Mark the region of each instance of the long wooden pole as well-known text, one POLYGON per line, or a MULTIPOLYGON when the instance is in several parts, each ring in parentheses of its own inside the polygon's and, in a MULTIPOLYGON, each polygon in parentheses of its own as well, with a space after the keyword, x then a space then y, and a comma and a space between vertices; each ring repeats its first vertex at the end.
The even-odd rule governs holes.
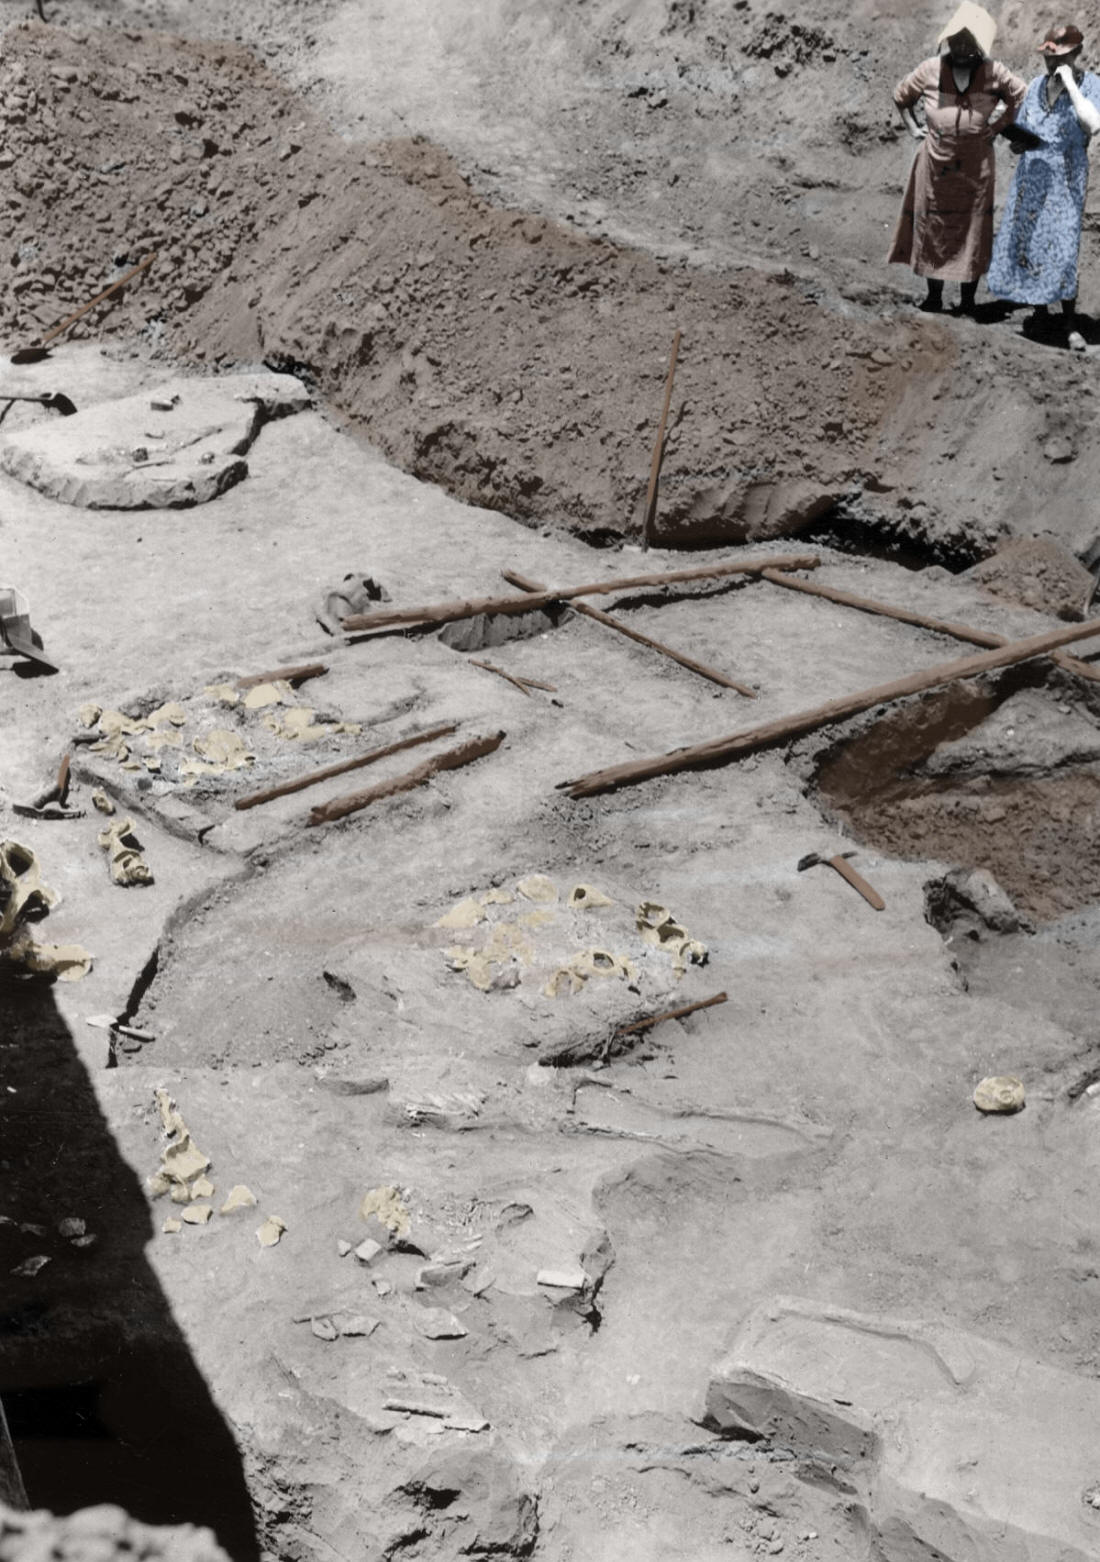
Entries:
POLYGON ((123 276, 98 294, 91 300, 41 337, 39 345, 44 347, 56 337, 62 334, 99 304, 105 301, 144 271, 156 260, 158 253, 154 252, 123 276))
MULTIPOLYGON (((942 621, 913 611, 847 592, 841 589, 799 579, 771 570, 764 570, 762 577, 776 585, 822 598, 869 613, 887 617, 964 641, 991 648, 1007 644, 1007 637, 948 621, 942 621)), ((1100 670, 1066 653, 1056 651, 1051 658, 1065 669, 1094 682, 1100 682, 1100 670)))
POLYGON ((613 594, 638 588, 647 588, 739 574, 759 574, 766 568, 781 570, 817 568, 820 559, 812 555, 793 555, 712 564, 683 570, 657 572, 544 590, 525 597, 488 597, 354 615, 341 619, 345 632, 355 633, 423 623, 448 623, 483 614, 513 614, 529 612, 554 603, 588 595, 613 594))
POLYGON ((454 733, 457 729, 454 724, 441 724, 422 733, 314 771, 262 791, 238 799, 234 804, 235 810, 242 811, 297 792, 349 771, 367 766, 398 752, 454 733))
MULTIPOLYGON (((732 689, 748 698, 756 698, 755 691, 743 684, 737 682, 719 671, 693 659, 635 630, 616 618, 579 600, 574 600, 572 606, 575 611, 663 655, 712 682, 732 689)), ((502 571, 503 578, 520 589, 536 593, 544 588, 513 571, 502 571)))
POLYGON ((475 738, 433 757, 401 776, 313 808, 308 823, 314 825, 336 821, 377 801, 420 786, 440 772, 460 768, 495 751, 504 739, 506 733, 500 732, 490 736, 475 738))
POLYGON ((672 344, 663 405, 652 455, 641 541, 643 551, 647 551, 650 543, 652 525, 656 514, 658 483, 663 457, 666 425, 672 396, 673 384, 682 332, 677 328, 672 344))
POLYGON ((592 772, 576 780, 558 784, 573 798, 586 797, 659 776, 691 769, 712 767, 869 709, 962 678, 974 676, 1047 654, 1063 645, 1100 634, 1100 619, 1089 623, 1071 625, 969 657, 938 664, 922 672, 851 694, 814 708, 704 743, 684 748, 660 756, 592 772))

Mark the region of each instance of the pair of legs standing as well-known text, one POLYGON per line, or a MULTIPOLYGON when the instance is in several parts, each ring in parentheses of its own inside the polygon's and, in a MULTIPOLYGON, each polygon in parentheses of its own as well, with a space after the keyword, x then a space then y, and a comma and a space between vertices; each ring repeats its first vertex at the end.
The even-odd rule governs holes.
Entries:
MULTIPOLYGON (((924 312, 937 313, 943 310, 944 283, 941 279, 926 278, 927 295, 919 306, 924 312)), ((974 314, 976 306, 976 293, 978 282, 960 282, 960 296, 959 311, 963 314, 974 314)), ((1060 300, 1063 319, 1071 323, 1076 317, 1076 297, 1060 300)), ((1049 319, 1048 305, 1044 304, 1033 306, 1032 320, 1040 326, 1049 319)))
MULTIPOLYGON (((924 312, 935 313, 942 312, 944 285, 943 280, 927 277, 926 281, 927 293, 925 298, 919 306, 924 312)), ((960 298, 959 311, 964 314, 975 314, 977 281, 960 283, 960 298)))

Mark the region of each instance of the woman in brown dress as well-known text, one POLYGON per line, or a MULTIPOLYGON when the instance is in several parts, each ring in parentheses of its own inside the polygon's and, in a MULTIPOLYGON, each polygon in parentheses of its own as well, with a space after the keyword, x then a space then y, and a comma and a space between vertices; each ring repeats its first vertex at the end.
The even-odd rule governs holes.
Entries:
POLYGON ((908 265, 927 282, 927 295, 919 307, 932 313, 942 310, 944 280, 960 282, 960 311, 972 314, 978 281, 988 267, 992 248, 995 165, 993 137, 1012 123, 1026 93, 1027 84, 989 56, 997 26, 984 8, 965 0, 940 35, 941 54, 924 61, 895 87, 894 99, 908 131, 919 143, 888 260, 908 265), (919 123, 913 112, 918 103, 924 107, 924 125, 919 123))

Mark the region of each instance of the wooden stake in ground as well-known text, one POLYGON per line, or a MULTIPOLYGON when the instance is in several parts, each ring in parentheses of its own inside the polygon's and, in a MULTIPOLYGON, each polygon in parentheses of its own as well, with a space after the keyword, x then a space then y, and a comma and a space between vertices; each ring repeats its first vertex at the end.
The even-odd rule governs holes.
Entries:
POLYGON ((457 729, 454 724, 442 724, 422 733, 370 751, 365 754, 316 770, 263 791, 239 799, 234 803, 235 810, 242 811, 294 793, 349 771, 367 766, 400 751, 453 734, 457 729))
MULTIPOLYGON (((616 618, 579 600, 574 600, 571 605, 575 611, 663 655, 712 682, 732 689, 748 698, 756 698, 755 691, 743 684, 737 682, 719 671, 678 652, 664 644, 637 631, 616 618)), ((503 579, 527 592, 539 592, 545 588, 513 571, 502 571, 503 579)))
POLYGON ((659 476, 663 457, 666 426, 672 395, 674 377, 681 337, 681 330, 677 329, 673 340, 666 383, 664 400, 651 462, 641 540, 643 551, 647 551, 650 544, 652 528, 656 513, 659 476))
POLYGON ((460 768, 495 751, 500 745, 506 734, 502 731, 487 737, 474 738, 424 762, 405 774, 362 791, 339 798, 313 808, 308 823, 314 825, 336 821, 377 801, 419 787, 441 772, 460 768))
MULTIPOLYGON (((919 613, 814 582, 805 581, 780 572, 765 570, 761 576, 773 584, 818 597, 868 613, 887 617, 966 642, 988 647, 996 647, 1008 644, 1007 637, 947 621, 942 621, 919 613)), ((1100 670, 1066 653, 1056 651, 1051 658, 1066 670, 1091 681, 1100 682, 1100 670)))
POLYGON ((1087 624, 1071 625, 966 658, 938 664, 924 671, 840 698, 798 714, 660 756, 592 772, 576 780, 558 784, 573 798, 586 797, 655 777, 691 769, 710 768, 859 713, 870 708, 960 679, 1046 655, 1063 645, 1100 634, 1100 619, 1087 624))
POLYGON ((816 568, 821 561, 814 555, 790 555, 710 564, 682 570, 650 573, 540 591, 525 598, 489 597, 353 615, 341 620, 345 632, 356 633, 421 624, 444 624, 484 614, 513 614, 524 613, 559 602, 590 595, 613 594, 634 589, 663 586, 740 574, 759 574, 766 568, 780 570, 816 568))

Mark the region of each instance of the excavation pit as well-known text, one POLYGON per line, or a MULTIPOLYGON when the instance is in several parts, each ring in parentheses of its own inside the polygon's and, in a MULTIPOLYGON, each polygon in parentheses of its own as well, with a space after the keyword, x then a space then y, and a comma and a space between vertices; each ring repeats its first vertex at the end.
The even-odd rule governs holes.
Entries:
POLYGON ((817 783, 824 800, 863 842, 899 858, 936 860, 988 871, 1023 913, 1044 924, 1100 900, 1100 722, 1083 697, 1044 681, 1045 673, 1031 669, 982 685, 958 684, 891 711, 830 752, 817 771, 817 783))

